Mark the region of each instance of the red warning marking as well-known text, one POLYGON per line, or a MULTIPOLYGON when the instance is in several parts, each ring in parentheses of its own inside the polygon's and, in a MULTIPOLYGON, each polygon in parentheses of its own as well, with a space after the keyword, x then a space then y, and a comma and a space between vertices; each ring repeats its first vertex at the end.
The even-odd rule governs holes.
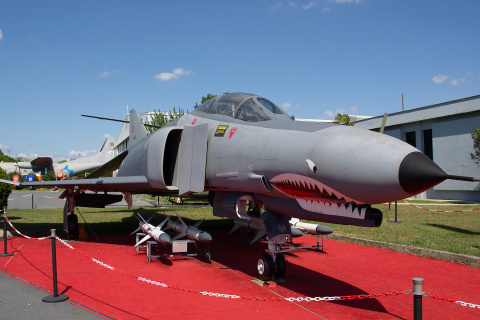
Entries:
POLYGON ((193 125, 196 123, 197 119, 196 117, 192 122, 192 126, 193 125))
POLYGON ((230 132, 229 139, 231 139, 233 135, 237 130, 237 127, 232 127, 234 128, 231 128, 230 132))

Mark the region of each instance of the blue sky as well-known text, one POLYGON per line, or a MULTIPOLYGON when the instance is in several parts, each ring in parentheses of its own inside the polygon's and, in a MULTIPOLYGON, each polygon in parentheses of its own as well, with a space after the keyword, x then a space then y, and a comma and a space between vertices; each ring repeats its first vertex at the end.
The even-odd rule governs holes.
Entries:
POLYGON ((48 155, 58 160, 87 155, 99 149, 105 135, 117 136, 121 124, 80 117, 85 114, 124 119, 127 106, 141 112, 157 110, 168 111, 175 106, 190 110, 206 93, 245 92, 259 94, 273 101, 298 118, 332 119, 337 112, 374 116, 401 110, 401 97, 403 92, 405 108, 410 109, 480 94, 480 18, 480 1, 412 0, 324 0, 158 1, 93 0, 89 1, 7 1, 0 2, 0 147, 6 154, 27 156, 48 155))

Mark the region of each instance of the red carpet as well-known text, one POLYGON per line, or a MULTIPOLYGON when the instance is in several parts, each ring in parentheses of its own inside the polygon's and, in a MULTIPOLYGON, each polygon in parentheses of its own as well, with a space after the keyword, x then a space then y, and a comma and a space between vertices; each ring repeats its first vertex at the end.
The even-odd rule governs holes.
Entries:
MULTIPOLYGON (((453 263, 424 258, 371 247, 326 240, 326 254, 304 249, 286 255, 293 268, 288 267, 286 281, 273 288, 262 287, 253 282, 256 271, 256 261, 265 244, 257 243, 252 246, 242 247, 239 234, 228 235, 224 232, 213 232, 212 262, 199 258, 182 258, 154 259, 151 264, 147 264, 145 251, 137 253, 134 248, 134 236, 122 235, 101 237, 102 243, 73 241, 67 243, 76 249, 75 251, 56 241, 59 289, 59 293, 67 294, 72 300, 111 318, 120 319, 183 319, 187 317, 194 319, 218 318, 223 319, 255 319, 267 317, 278 319, 306 319, 322 317, 328 319, 413 319, 413 295, 403 295, 341 301, 301 302, 278 301, 279 298, 341 296, 388 293, 413 289, 412 277, 420 277, 425 279, 423 290, 433 295, 480 305, 480 269, 453 263), (242 296, 238 299, 203 295, 196 292, 204 292, 242 296), (137 276, 168 285, 166 288, 138 280, 137 276), (113 271, 84 256, 86 255, 112 267, 118 271, 113 271), (264 297, 267 301, 256 299, 264 297), (271 297, 277 301, 268 301, 271 297)), ((22 238, 15 238, 8 243, 8 252, 17 251, 13 257, 0 257, 1 268, 7 272, 44 288, 52 291, 51 240, 26 240, 22 238)), ((430 297, 423 297, 423 314, 425 319, 480 319, 480 310, 434 299, 430 297)), ((314 237, 306 236, 295 240, 295 244, 312 245, 315 241, 314 237)))

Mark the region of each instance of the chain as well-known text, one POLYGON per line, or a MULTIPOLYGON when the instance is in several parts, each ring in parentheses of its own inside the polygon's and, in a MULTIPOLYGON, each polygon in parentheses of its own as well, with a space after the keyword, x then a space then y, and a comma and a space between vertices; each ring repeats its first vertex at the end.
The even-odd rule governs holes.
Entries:
POLYGON ((480 305, 461 301, 447 298, 436 295, 428 294, 430 293, 424 293, 425 297, 430 297, 436 300, 444 301, 466 307, 472 307, 470 308, 480 309, 480 305))

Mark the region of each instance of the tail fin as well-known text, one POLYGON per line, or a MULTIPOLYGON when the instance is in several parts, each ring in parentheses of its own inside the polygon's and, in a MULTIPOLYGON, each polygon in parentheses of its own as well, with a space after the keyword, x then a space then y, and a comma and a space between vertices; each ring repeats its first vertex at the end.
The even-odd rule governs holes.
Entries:
POLYGON ((114 158, 114 154, 113 150, 115 145, 116 139, 115 137, 107 137, 102 147, 99 152, 98 157, 98 161, 104 163, 114 158))
POLYGON ((132 109, 130 113, 130 121, 129 142, 128 149, 129 149, 136 144, 136 142, 141 140, 142 139, 148 135, 147 131, 138 114, 135 109, 132 109))

